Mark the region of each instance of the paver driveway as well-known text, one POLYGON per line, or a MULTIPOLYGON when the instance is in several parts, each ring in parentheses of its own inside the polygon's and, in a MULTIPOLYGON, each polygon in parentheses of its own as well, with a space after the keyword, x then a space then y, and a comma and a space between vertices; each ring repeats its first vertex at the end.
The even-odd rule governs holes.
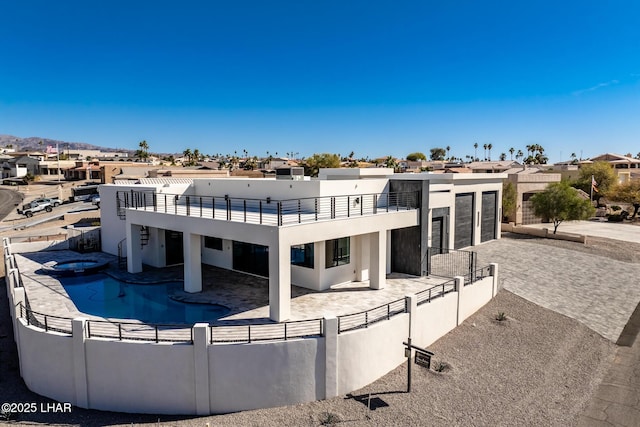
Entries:
MULTIPOLYGON (((567 249, 539 244, 519 239, 501 239, 471 248, 478 253, 479 267, 493 261, 499 264, 500 282, 504 288, 532 302, 577 320, 613 342, 617 340, 629 318, 640 300, 640 264, 627 263, 567 249)), ((622 251, 624 243, 620 242, 622 251)))

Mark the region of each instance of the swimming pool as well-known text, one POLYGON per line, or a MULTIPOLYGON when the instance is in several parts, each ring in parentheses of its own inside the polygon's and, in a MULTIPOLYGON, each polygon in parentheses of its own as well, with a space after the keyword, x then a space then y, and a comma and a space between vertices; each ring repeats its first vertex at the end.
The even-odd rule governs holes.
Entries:
POLYGON ((180 282, 175 282, 147 285, 125 283, 104 274, 97 275, 61 277, 60 282, 79 311, 89 314, 107 318, 134 319, 150 323, 166 323, 189 324, 200 322, 212 322, 226 315, 230 310, 226 307, 216 304, 197 304, 185 303, 172 300, 169 296, 181 290, 184 285, 180 282))

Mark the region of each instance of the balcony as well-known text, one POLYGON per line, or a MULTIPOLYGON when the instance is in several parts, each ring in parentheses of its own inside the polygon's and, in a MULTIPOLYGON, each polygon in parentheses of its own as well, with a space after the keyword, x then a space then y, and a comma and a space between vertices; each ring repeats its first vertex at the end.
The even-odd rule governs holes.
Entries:
POLYGON ((147 191, 117 191, 117 211, 120 218, 125 219, 127 209, 131 209, 177 215, 274 226, 285 226, 322 221, 383 214, 417 209, 419 205, 419 192, 393 192, 369 194, 331 196, 282 200, 237 198, 229 196, 205 196, 169 194, 147 191))

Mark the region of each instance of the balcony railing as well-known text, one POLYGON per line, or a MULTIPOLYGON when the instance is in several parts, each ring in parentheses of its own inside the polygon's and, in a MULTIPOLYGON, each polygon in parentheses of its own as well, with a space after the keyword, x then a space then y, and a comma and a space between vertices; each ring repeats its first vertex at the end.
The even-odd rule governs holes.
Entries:
POLYGON ((133 209, 179 215, 276 226, 290 225, 325 220, 338 219, 417 209, 419 192, 400 192, 331 196, 283 200, 236 198, 228 196, 203 196, 156 193, 152 191, 131 191, 117 191, 117 206, 118 214, 123 220, 127 209, 133 209))

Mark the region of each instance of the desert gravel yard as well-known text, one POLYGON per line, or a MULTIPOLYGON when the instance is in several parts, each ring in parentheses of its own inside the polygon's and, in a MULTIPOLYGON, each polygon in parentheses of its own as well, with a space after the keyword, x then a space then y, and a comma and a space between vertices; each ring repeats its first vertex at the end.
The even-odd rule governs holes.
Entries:
MULTIPOLYGON (((493 300, 453 331, 429 347, 435 354, 435 362, 446 362, 451 368, 439 374, 413 364, 413 390, 406 394, 406 365, 402 365, 377 381, 351 395, 300 405, 197 418, 123 414, 73 409, 72 414, 23 414, 13 420, 29 424, 47 422, 53 425, 113 425, 212 426, 317 426, 321 425, 354 426, 515 426, 573 426, 587 404, 615 356, 615 332, 624 326, 623 316, 639 299, 616 286, 618 279, 638 274, 637 259, 621 259, 621 254, 629 254, 628 246, 622 252, 618 242, 605 241, 596 247, 567 242, 510 239, 477 246, 481 259, 490 255, 500 265, 501 281, 505 288, 493 300), (512 292, 531 293, 530 286, 540 289, 532 294, 546 297, 539 304, 554 304, 555 309, 574 315, 579 321, 533 303, 512 292), (617 280, 607 280, 610 265, 621 271, 617 280), (503 311, 508 319, 498 322, 495 315, 503 311), (624 308, 618 312, 613 307, 626 298, 624 308), (591 311, 604 314, 603 324, 591 311), (610 286, 606 292, 596 293, 596 288, 610 286), (581 289, 587 291, 584 299, 579 298, 581 289), (372 410, 366 407, 370 395, 372 410), (546 287, 540 288, 541 277, 546 287), (579 310, 586 311, 581 318, 579 310)), ((28 391, 19 377, 6 307, 2 306, 0 349, 0 394, 5 402, 45 402, 49 401, 28 391)), ((397 342, 388 344, 401 346, 404 337, 399 337, 397 342)), ((2 295, 0 304, 6 305, 6 296, 2 295)), ((631 244, 636 254, 640 251, 631 244)))

